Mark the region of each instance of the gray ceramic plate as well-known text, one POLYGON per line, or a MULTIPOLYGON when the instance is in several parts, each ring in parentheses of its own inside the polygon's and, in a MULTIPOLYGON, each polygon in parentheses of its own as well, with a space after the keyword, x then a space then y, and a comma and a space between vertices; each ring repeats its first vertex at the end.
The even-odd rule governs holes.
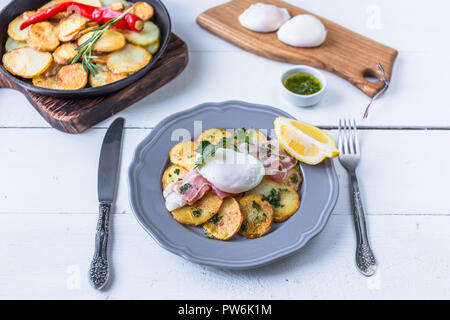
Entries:
POLYGON ((144 229, 164 248, 193 262, 220 267, 238 269, 252 268, 273 262, 296 252, 323 229, 338 197, 338 181, 332 162, 327 160, 316 166, 300 165, 304 180, 301 191, 301 205, 297 213, 285 222, 273 225, 271 232, 261 238, 249 240, 237 235, 227 242, 213 240, 206 238, 201 227, 187 227, 175 221, 165 207, 162 192, 161 176, 168 164, 169 150, 178 142, 171 139, 180 135, 194 133, 194 121, 202 121, 203 130, 210 128, 243 128, 241 127, 272 130, 274 118, 278 116, 293 117, 286 113, 269 106, 257 105, 236 101, 230 101, 221 103, 208 103, 171 115, 159 123, 137 148, 129 170, 130 199, 132 208, 137 219, 144 229))

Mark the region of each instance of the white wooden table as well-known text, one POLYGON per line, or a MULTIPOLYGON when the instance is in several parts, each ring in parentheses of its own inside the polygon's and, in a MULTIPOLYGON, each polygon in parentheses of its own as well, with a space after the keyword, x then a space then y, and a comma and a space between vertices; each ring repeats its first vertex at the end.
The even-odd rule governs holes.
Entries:
MULTIPOLYGON (((0 298, 65 298, 111 299, 130 298, 224 299, 247 298, 276 299, 303 298, 450 298, 450 200, 450 168, 446 162, 450 155, 450 107, 448 96, 450 79, 448 1, 330 0, 294 0, 288 1, 399 50, 390 89, 373 106, 368 120, 360 120, 368 99, 365 95, 340 78, 328 73, 329 90, 325 99, 314 108, 300 109, 289 105, 278 95, 276 87, 280 75, 289 65, 268 60, 243 51, 202 30, 195 22, 196 16, 206 9, 224 1, 219 0, 165 1, 173 20, 173 29, 189 46, 190 61, 185 71, 174 81, 120 114, 127 119, 119 191, 112 223, 114 284, 107 292, 96 292, 87 283, 87 271, 93 251, 94 233, 97 217, 97 169, 100 146, 110 119, 79 135, 69 135, 50 128, 20 93, 5 88, 0 91, 0 298), (372 244, 379 262, 379 271, 375 277, 368 279, 361 276, 354 267, 355 240, 350 209, 346 171, 335 161, 340 181, 340 197, 326 228, 299 253, 278 263, 257 270, 245 271, 229 271, 195 265, 160 248, 137 223, 128 204, 127 170, 135 147, 161 119, 173 113, 207 101, 221 101, 230 99, 266 104, 281 108, 305 121, 328 128, 335 128, 339 117, 355 117, 365 129, 360 131, 363 158, 359 170, 372 244)), ((6 6, 7 0, 0 0, 0 7, 6 6)))

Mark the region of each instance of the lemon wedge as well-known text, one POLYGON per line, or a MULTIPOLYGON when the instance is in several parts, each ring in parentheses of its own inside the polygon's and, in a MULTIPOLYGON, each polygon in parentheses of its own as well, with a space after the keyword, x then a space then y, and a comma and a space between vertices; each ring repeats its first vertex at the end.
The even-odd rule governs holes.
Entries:
POLYGON ((301 161, 311 165, 318 164, 326 158, 333 158, 337 156, 339 152, 332 137, 324 131, 312 125, 296 120, 283 117, 277 117, 274 122, 275 133, 281 146, 292 156, 301 161))

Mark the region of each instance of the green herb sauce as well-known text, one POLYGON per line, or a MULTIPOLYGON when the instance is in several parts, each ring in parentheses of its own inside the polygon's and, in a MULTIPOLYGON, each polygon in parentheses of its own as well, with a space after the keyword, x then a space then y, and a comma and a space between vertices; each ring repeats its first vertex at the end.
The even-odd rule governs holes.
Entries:
POLYGON ((322 86, 318 79, 311 75, 306 73, 297 73, 291 75, 285 79, 284 78, 283 84, 288 90, 294 93, 304 95, 310 95, 315 93, 321 90, 322 86))

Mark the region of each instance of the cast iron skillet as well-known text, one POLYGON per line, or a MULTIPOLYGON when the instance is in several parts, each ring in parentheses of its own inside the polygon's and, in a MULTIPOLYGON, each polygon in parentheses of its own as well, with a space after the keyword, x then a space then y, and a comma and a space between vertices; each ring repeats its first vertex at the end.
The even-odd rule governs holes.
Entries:
MULTIPOLYGON (((6 76, 9 80, 26 89, 33 92, 44 95, 61 98, 68 98, 72 99, 77 98, 93 97, 106 95, 119 90, 135 82, 146 74, 163 53, 167 46, 170 39, 171 29, 171 24, 170 17, 166 8, 160 0, 139 0, 150 3, 154 8, 155 12, 152 21, 156 23, 160 30, 160 48, 149 63, 143 68, 137 72, 119 81, 100 87, 91 87, 78 90, 62 90, 48 89, 35 86, 29 80, 14 76, 7 71, 1 63, 0 72, 6 76)), ((0 53, 2 57, 5 52, 5 43, 8 37, 7 32, 8 24, 16 17, 26 11, 35 10, 51 0, 12 0, 0 13, 0 53)))

